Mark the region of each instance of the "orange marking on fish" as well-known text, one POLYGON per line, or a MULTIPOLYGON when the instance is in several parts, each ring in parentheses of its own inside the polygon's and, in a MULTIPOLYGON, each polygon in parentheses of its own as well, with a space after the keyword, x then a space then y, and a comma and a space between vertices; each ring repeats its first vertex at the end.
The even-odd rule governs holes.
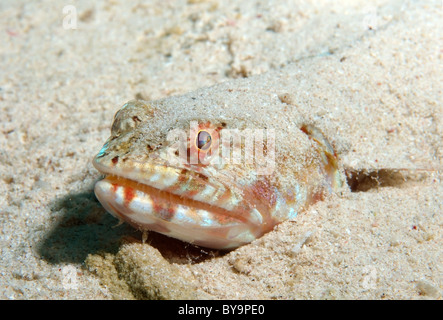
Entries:
POLYGON ((153 209, 153 213, 154 213, 163 220, 170 221, 174 215, 176 210, 174 205, 172 204, 174 203, 167 202, 163 200, 157 201, 154 199, 153 209))
POLYGON ((116 193, 119 186, 117 183, 112 183, 111 191, 114 193, 116 193))
POLYGON ((128 207, 131 201, 134 199, 135 195, 135 190, 132 188, 127 186, 125 187, 124 188, 124 203, 126 207, 128 207))

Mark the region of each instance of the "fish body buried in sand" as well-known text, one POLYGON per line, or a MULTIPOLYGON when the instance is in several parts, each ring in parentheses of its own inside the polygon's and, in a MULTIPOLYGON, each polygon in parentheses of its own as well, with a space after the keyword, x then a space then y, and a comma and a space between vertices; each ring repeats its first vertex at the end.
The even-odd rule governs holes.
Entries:
POLYGON ((235 107, 238 95, 212 97, 203 90, 198 100, 192 94, 155 101, 129 101, 115 115, 110 137, 93 161, 94 166, 107 177, 96 183, 95 194, 106 210, 116 217, 143 231, 151 230, 200 246, 217 249, 232 249, 251 242, 271 230, 279 223, 294 218, 303 208, 327 195, 341 185, 336 156, 331 146, 319 130, 311 125, 291 120, 291 112, 281 107, 272 107, 265 101, 257 101, 247 111, 235 107))

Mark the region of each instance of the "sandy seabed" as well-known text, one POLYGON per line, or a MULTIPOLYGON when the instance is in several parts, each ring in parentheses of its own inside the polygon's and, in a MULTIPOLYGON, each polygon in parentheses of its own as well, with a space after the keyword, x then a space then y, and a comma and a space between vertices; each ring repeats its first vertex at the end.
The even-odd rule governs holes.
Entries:
MULTIPOLYGON (((170 1, 75 1, 74 5, 57 1, 1 1, 0 6, 0 109, 0 250, 0 299, 377 299, 441 299, 443 286, 442 226, 443 186, 441 179, 443 148, 443 64, 443 11, 441 1, 341 1, 243 1, 235 4, 224 1, 170 1), (234 90, 248 88, 250 100, 266 90, 316 122, 337 148, 342 172, 353 173, 349 187, 308 208, 294 220, 283 223, 260 239, 228 253, 197 248, 151 232, 146 244, 141 244, 141 234, 127 225, 112 228, 118 222, 106 212, 94 196, 93 185, 101 177, 90 162, 108 137, 113 115, 125 102, 134 98, 148 100, 170 97, 171 101, 181 100, 180 95, 222 82, 204 90, 217 97, 227 85, 234 90)), ((248 108, 247 99, 238 108, 248 108)))

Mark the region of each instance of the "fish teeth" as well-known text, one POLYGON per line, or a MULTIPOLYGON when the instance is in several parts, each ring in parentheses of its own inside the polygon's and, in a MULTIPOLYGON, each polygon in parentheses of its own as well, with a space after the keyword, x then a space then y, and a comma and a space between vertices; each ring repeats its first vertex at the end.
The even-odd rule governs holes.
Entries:
POLYGON ((259 225, 263 223, 263 218, 259 211, 255 208, 250 211, 249 221, 254 224, 259 225))

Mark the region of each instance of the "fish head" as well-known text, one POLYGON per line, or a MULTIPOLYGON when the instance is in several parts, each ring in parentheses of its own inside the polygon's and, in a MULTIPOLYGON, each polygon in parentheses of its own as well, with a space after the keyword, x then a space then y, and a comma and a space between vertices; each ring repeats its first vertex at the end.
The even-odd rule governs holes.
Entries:
POLYGON ((272 229, 278 222, 295 217, 298 210, 309 197, 309 190, 301 184, 282 192, 282 185, 277 181, 280 173, 276 171, 275 144, 275 131, 261 128, 248 128, 237 121, 205 115, 171 116, 171 109, 166 113, 161 104, 154 104, 142 101, 129 101, 115 115, 110 137, 93 160, 94 167, 107 176, 95 184, 95 194, 106 210, 116 217, 141 230, 152 230, 184 241, 211 248, 222 249, 234 248, 253 241, 272 229))

